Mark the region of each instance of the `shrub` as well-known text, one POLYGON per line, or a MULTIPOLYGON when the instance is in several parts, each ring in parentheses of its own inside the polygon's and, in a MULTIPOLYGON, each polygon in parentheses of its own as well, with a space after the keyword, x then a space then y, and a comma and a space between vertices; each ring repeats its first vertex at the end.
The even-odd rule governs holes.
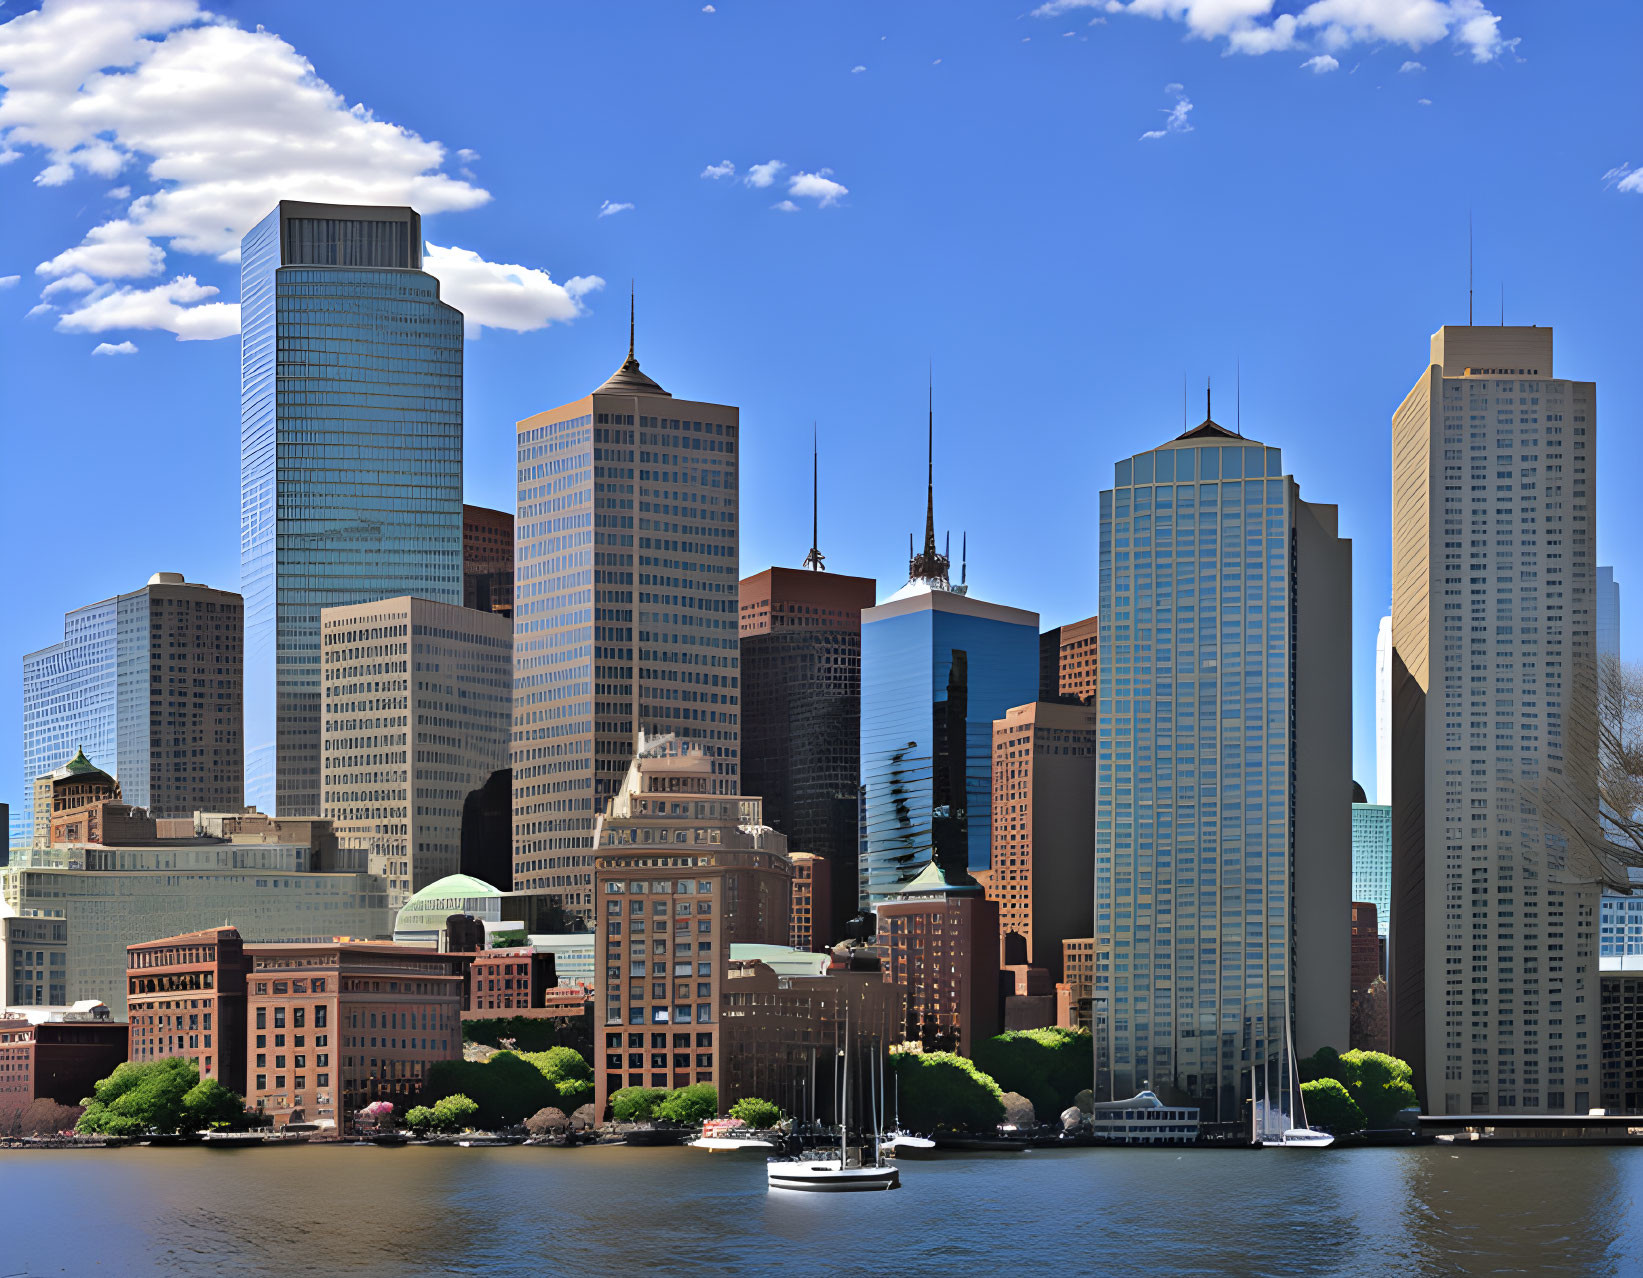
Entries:
POLYGON ((564 1111, 555 1107, 545 1107, 525 1121, 526 1129, 534 1136, 539 1136, 554 1132, 565 1130, 569 1125, 569 1121, 564 1111))
POLYGON ((531 1061, 517 1054, 503 1051, 495 1053, 485 1062, 448 1060, 437 1062, 430 1067, 421 1097, 423 1104, 433 1104, 442 1098, 459 1094, 469 1098, 478 1106, 480 1124, 491 1127, 504 1126, 521 1122, 528 1116, 560 1099, 556 1088, 531 1061))
POLYGON ((1346 1135, 1361 1130, 1365 1125, 1364 1113, 1343 1084, 1335 1078, 1323 1078, 1302 1084, 1302 1089, 1308 1122, 1340 1135, 1346 1135))
POLYGON ((85 1109, 75 1128, 84 1133, 126 1136, 149 1132, 168 1134, 180 1131, 191 1119, 185 1100, 199 1083, 198 1067, 187 1058, 173 1057, 146 1063, 124 1062, 108 1077, 95 1084, 94 1095, 85 1101, 85 1109))
POLYGON ((675 1089, 656 1105, 655 1116, 664 1121, 681 1125, 695 1125, 718 1114, 718 1096, 716 1088, 712 1084, 700 1083, 675 1089))
POLYGON ((547 1051, 557 1046, 566 1046, 585 1055, 592 1052, 593 1044, 593 1029, 591 1010, 579 1016, 534 1018, 518 1017, 501 1017, 463 1021, 463 1036, 467 1041, 500 1048, 508 1046, 505 1040, 513 1040, 511 1049, 533 1053, 547 1051))
POLYGON ((976 1068, 993 1077, 1004 1090, 1017 1092, 1029 1099, 1036 1110, 1043 1113, 1058 1112, 1067 1106, 1078 1092, 1089 1087, 1094 1075, 1093 1037, 1087 1030, 1059 1027, 1007 1032, 978 1044, 975 1056, 976 1068))
POLYGON ((970 1060, 949 1052, 918 1053, 892 1053, 892 1061, 900 1086, 900 1107, 903 1120, 912 1130, 991 1130, 1004 1118, 1001 1088, 993 1078, 977 1069, 970 1060))
POLYGON ((1375 1129, 1391 1127, 1398 1111, 1418 1104, 1412 1081, 1412 1069, 1406 1062, 1384 1053, 1356 1050, 1341 1055, 1326 1047, 1299 1062, 1302 1079, 1306 1081, 1333 1079, 1341 1083, 1362 1113, 1364 1127, 1375 1129))
POLYGON ((594 1127, 600 1122, 592 1104, 584 1104, 576 1109, 570 1116, 572 1130, 586 1130, 594 1127))
POLYGON ((406 1127, 418 1136, 425 1136, 434 1130, 437 1120, 434 1110, 426 1106, 417 1106, 410 1109, 406 1114, 404 1119, 406 1127))
POLYGON ((766 1129, 773 1127, 783 1119, 782 1111, 772 1102, 757 1097, 744 1097, 735 1102, 728 1111, 729 1117, 740 1119, 751 1128, 766 1129))
POLYGON ((435 1125, 438 1130, 446 1132, 469 1130, 475 1125, 480 1112, 477 1103, 465 1095, 457 1094, 440 1099, 433 1107, 435 1125))
POLYGON ((662 1089, 633 1086, 620 1089, 610 1095, 608 1099, 613 1118, 619 1122, 636 1122, 654 1118, 657 1106, 668 1094, 662 1089))

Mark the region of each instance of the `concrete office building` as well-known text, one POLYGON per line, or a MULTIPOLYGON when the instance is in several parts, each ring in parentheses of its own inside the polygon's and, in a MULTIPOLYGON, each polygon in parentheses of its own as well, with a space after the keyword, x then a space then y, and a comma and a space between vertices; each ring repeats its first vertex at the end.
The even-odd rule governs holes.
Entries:
POLYGON ((829 875, 828 914, 816 921, 829 942, 843 938, 845 924, 857 909, 861 717, 861 615, 875 603, 873 579, 775 567, 740 581, 743 786, 762 798, 765 821, 788 837, 789 847, 823 857, 829 875))
POLYGON ((1108 1070, 1097 1088, 1120 1100, 1149 1087, 1167 1102, 1199 1105, 1207 1121, 1237 1121, 1249 1092, 1251 1066, 1269 1063, 1283 1077, 1287 1025, 1299 1055, 1346 1041, 1349 979, 1351 543, 1339 536, 1337 507, 1304 501, 1278 450, 1237 435, 1207 420, 1159 448, 1116 462, 1114 486, 1100 495, 1100 585, 1101 647, 1095 910, 1098 966, 1096 1000, 1107 1005, 1108 1070))
POLYGON ((1025 963, 1046 969, 1052 982, 1063 981, 1063 944, 1068 938, 1089 936, 1093 925, 1095 784, 1097 745, 1096 710, 1082 705, 1036 702, 1010 710, 993 725, 992 868, 975 874, 997 906, 1004 950, 1012 934, 1022 939, 1025 963))
POLYGON ((735 407, 677 399, 642 372, 633 352, 631 314, 629 354, 620 369, 590 395, 518 422, 518 466, 513 755, 514 889, 558 893, 566 907, 592 918, 593 822, 622 783, 638 732, 668 733, 699 746, 712 762, 716 794, 739 793, 740 707, 737 609, 739 418, 735 407))
MULTIPOLYGON (((124 800, 160 818, 184 817, 197 810, 237 809, 243 801, 243 606, 238 594, 184 581, 182 574, 159 572, 142 588, 67 614, 64 641, 24 658, 24 753, 28 782, 65 764, 77 752, 86 752, 119 780, 124 800)), ((35 837, 50 837, 37 821, 35 837)))
POLYGON ((423 271, 419 214, 407 207, 366 207, 282 201, 242 239, 241 583, 245 601, 245 681, 246 801, 279 817, 319 815, 322 785, 320 619, 323 608, 408 595, 456 605, 462 601, 463 320, 459 311, 440 301, 438 280, 423 271))
POLYGON ((762 823, 758 798, 721 794, 717 758, 702 744, 669 736, 641 738, 625 779, 596 824, 595 873, 602 951, 596 970, 596 1004, 603 1064, 595 1069, 595 1108, 602 1114, 610 1093, 630 1085, 665 1087, 717 1082, 718 1010, 733 942, 785 947, 789 938, 792 868, 782 835, 762 823))
POLYGON ((0 1007, 65 1006, 69 1003, 67 991, 68 944, 66 922, 58 918, 16 916, 0 903, 0 1000, 0 1007))
POLYGON ((1391 761, 1392 739, 1392 715, 1391 692, 1392 658, 1391 616, 1382 617, 1377 631, 1375 669, 1376 790, 1374 803, 1390 807, 1392 778, 1391 761))
POLYGON ((463 606, 511 618, 513 609, 514 549, 514 516, 506 511, 468 505, 463 505, 463 606))
POLYGON ((1391 906, 1392 812, 1390 805, 1353 801, 1351 815, 1352 853, 1352 899, 1374 905, 1380 936, 1388 936, 1391 906))
POLYGON ((1599 1022, 1600 1062, 1600 1105, 1611 1114, 1643 1114, 1643 960, 1633 959, 1606 959, 1601 961, 1599 1022))
POLYGON ((1098 691, 1099 651, 1099 617, 1091 617, 1044 631, 1040 637, 1040 686, 1038 700, 1092 704, 1098 691))
POLYGON ((323 609, 320 628, 322 815, 332 822, 340 846, 366 854, 366 868, 387 882, 390 908, 397 907, 426 884, 461 870, 462 817, 467 798, 507 766, 512 712, 512 623, 501 615, 411 596, 323 609))
POLYGON ((1011 708, 1033 701, 1039 681, 1039 615, 971 597, 966 582, 951 583, 949 556, 937 550, 933 507, 933 416, 931 412, 924 549, 910 557, 908 582, 885 602, 862 613, 862 762, 864 833, 859 895, 863 908, 875 908, 918 875, 934 856, 949 884, 970 884, 970 872, 990 866, 992 845, 992 724, 1011 708))
POLYGON ((1596 433, 1595 385, 1554 377, 1550 328, 1445 326, 1431 337, 1429 365, 1393 416, 1393 676, 1392 931, 1393 1051, 1412 1065, 1426 1113, 1585 1112, 1597 1102, 1597 868, 1591 853, 1597 818, 1593 615, 1596 433))

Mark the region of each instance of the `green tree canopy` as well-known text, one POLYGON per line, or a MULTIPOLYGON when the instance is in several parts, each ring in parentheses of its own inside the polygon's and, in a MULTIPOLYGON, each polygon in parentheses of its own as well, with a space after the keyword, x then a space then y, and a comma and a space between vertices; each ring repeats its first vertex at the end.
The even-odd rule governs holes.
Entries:
POLYGON ((432 1107, 437 1130, 455 1132, 472 1129, 480 1120, 480 1106, 466 1095, 454 1094, 442 1098, 432 1107))
POLYGON ((85 1101, 85 1109, 75 1129, 87 1133, 124 1136, 146 1133, 171 1134, 180 1131, 192 1120, 184 1101, 200 1081, 197 1066, 188 1058, 172 1057, 147 1063, 124 1062, 111 1075, 96 1084, 93 1096, 85 1101))
POLYGON ((407 1111, 404 1118, 406 1127, 418 1136, 423 1136, 434 1130, 436 1119, 435 1111, 429 1106, 416 1106, 407 1111))
POLYGON ((745 1097, 736 1101, 728 1111, 729 1116, 741 1120, 751 1128, 766 1129, 773 1127, 782 1120, 783 1114, 779 1107, 770 1101, 754 1097, 745 1097))
POLYGON ((245 1116, 244 1100, 214 1077, 202 1080, 184 1095, 183 1104, 188 1121, 185 1125, 197 1130, 241 1125, 245 1116))
POLYGON ((1324 1128, 1337 1135, 1347 1135, 1363 1129, 1365 1122, 1363 1111, 1353 1099, 1345 1085, 1335 1078, 1323 1078, 1302 1084, 1302 1090, 1307 1119, 1310 1124, 1324 1128))
POLYGON ((1058 1113, 1067 1107, 1079 1091, 1089 1087, 1094 1073, 1093 1039, 1088 1030, 1057 1027, 1021 1031, 1010 1031, 977 1044, 975 1066, 998 1082, 1000 1089, 1019 1093, 1027 1097, 1040 1114, 1058 1113))
POLYGON ((470 1042, 500 1048, 508 1046, 507 1040, 511 1040, 511 1050, 535 1053, 557 1046, 567 1046, 585 1055, 592 1052, 592 1017, 590 1010, 579 1016, 528 1017, 501 1017, 463 1021, 463 1037, 470 1042))
POLYGON ((608 1099, 613 1119, 619 1122, 638 1122, 653 1118, 658 1104, 664 1099, 667 1093, 664 1089, 630 1086, 612 1093, 608 1099))
POLYGON ((558 1091, 535 1063, 516 1053, 498 1052, 485 1062, 454 1060, 436 1062, 430 1067, 421 1097, 423 1104, 433 1104, 442 1098, 459 1094, 469 1098, 478 1106, 480 1124, 490 1127, 518 1124, 541 1108, 557 1104, 560 1099, 558 1091))
POLYGON ((581 1053, 570 1047, 556 1046, 543 1051, 516 1053, 523 1059, 535 1066, 550 1083, 558 1084, 567 1080, 591 1080, 593 1070, 581 1053))
POLYGON ((698 1083, 672 1090, 656 1106, 655 1117, 664 1121, 684 1125, 698 1124, 718 1114, 718 1091, 712 1084, 698 1083))
POLYGON ((979 1070, 969 1059, 946 1051, 919 1054, 898 1052, 891 1057, 900 1086, 900 1113, 905 1124, 914 1131, 954 1130, 959 1131, 984 1131, 993 1129, 1003 1118, 1002 1090, 991 1076, 979 1070))
POLYGON ((1303 1080, 1334 1079, 1340 1082, 1363 1113, 1365 1128, 1384 1129, 1393 1126, 1397 1113, 1418 1103, 1412 1083, 1412 1069, 1405 1061, 1383 1053, 1355 1049, 1339 1055, 1327 1047, 1298 1062, 1303 1080))

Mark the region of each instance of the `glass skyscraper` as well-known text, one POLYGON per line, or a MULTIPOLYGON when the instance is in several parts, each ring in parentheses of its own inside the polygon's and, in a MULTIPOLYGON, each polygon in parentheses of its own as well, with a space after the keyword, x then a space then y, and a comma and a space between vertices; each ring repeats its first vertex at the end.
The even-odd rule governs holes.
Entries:
MULTIPOLYGON (((462 603, 462 315, 439 299, 438 281, 421 270, 420 218, 411 208, 337 206, 283 201, 242 240, 242 582, 245 605, 246 802, 285 817, 320 814, 320 616, 322 608, 408 595, 454 604, 462 603)), ((373 691, 390 699, 405 689, 386 679, 373 691)))
POLYGON ((1237 1121, 1255 1069, 1281 1078, 1287 1020, 1299 1054, 1346 1043, 1349 978, 1351 545, 1337 534, 1337 508, 1304 502, 1276 450, 1206 422, 1175 440, 1117 463, 1113 488, 1100 494, 1100 661, 1096 819, 1096 999, 1107 1001, 1108 1074, 1097 1085, 1119 1099, 1149 1088, 1169 1102, 1199 1104, 1208 1120, 1237 1121))
POLYGON ((1391 880, 1391 808, 1389 804, 1374 804, 1353 802, 1352 810, 1352 901, 1372 903, 1376 909, 1378 935, 1389 936, 1391 880))
MULTIPOLYGON (((24 803, 32 803, 35 779, 62 766, 80 750, 112 775, 119 775, 117 683, 119 601, 116 596, 66 613, 62 641, 23 657, 23 789, 24 803)), ((30 824, 31 833, 39 828, 40 818, 36 813, 30 824)))

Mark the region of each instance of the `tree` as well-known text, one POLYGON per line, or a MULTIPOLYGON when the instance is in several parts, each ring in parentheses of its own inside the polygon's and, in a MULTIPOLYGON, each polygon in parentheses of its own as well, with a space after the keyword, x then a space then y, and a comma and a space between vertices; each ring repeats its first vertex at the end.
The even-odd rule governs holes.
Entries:
POLYGON ((1363 1129, 1365 1125, 1365 1114, 1341 1082, 1333 1078, 1323 1078, 1302 1084, 1301 1088, 1308 1121, 1338 1135, 1347 1135, 1363 1129))
POLYGON ((535 1066, 555 1089, 560 1105, 573 1108, 592 1099, 594 1091, 591 1067, 581 1053, 567 1046, 555 1046, 545 1051, 518 1053, 522 1058, 535 1066))
POLYGON ((1346 1077, 1340 1062, 1340 1055, 1333 1047, 1323 1046, 1310 1056, 1300 1059, 1297 1063, 1300 1077, 1303 1084, 1320 1079, 1336 1079, 1346 1083, 1346 1077))
POLYGON ((718 1112, 718 1090, 711 1084, 699 1083, 675 1089, 656 1105, 655 1117, 664 1121, 681 1125, 694 1125, 716 1116, 718 1112))
POLYGON ((405 1125, 415 1136, 425 1136, 434 1130, 437 1118, 433 1108, 426 1106, 415 1106, 405 1113, 405 1125))
POLYGON ((459 1094, 469 1098, 478 1106, 480 1123, 494 1128, 519 1123, 538 1110, 560 1101, 558 1091, 535 1064, 519 1054, 504 1051, 495 1053, 485 1062, 448 1060, 435 1063, 430 1067, 420 1100, 425 1104, 432 1104, 444 1097, 459 1094))
POLYGON ((1038 1112, 1060 1112, 1080 1090, 1088 1087, 1094 1072, 1093 1038, 1088 1030, 1052 1027, 1025 1031, 1010 1031, 979 1043, 974 1056, 977 1068, 995 1079, 1001 1088, 1026 1096, 1038 1112))
POLYGON ((477 1103, 465 1095, 457 1094, 444 1097, 433 1106, 435 1126, 439 1131, 456 1132, 472 1129, 479 1117, 479 1107, 477 1103))
POLYGON ((949 1130, 992 1130, 1003 1118, 1004 1108, 998 1083, 965 1058, 949 1052, 893 1052, 891 1058, 900 1086, 900 1106, 903 1119, 911 1129, 920 1131, 949 1130))
POLYGON ((598 1125, 599 1118, 592 1104, 584 1104, 576 1109, 570 1116, 572 1130, 588 1130, 598 1125))
POLYGON ((565 1130, 569 1125, 569 1121, 564 1111, 555 1107, 545 1107, 527 1119, 525 1125, 527 1129, 534 1137, 565 1130))
POLYGON ((85 1101, 85 1110, 76 1125, 79 1132, 127 1137, 148 1132, 167 1134, 179 1132, 189 1117, 184 1101, 199 1082, 198 1067, 188 1058, 173 1057, 146 1063, 124 1062, 94 1087, 94 1095, 85 1101))
POLYGON ((736 1101, 728 1111, 729 1116, 741 1120, 750 1127, 758 1129, 767 1129, 773 1127, 783 1119, 782 1111, 774 1103, 755 1097, 745 1097, 736 1101))
POLYGON ((473 1043, 534 1053, 560 1046, 569 1047, 586 1056, 593 1051, 593 1024, 590 1004, 582 1015, 532 1018, 520 1017, 502 1017, 463 1021, 463 1038, 473 1043))
POLYGON ((618 1122, 637 1122, 651 1119, 655 1115, 656 1107, 667 1094, 663 1089, 629 1086, 612 1093, 608 1099, 613 1118, 618 1122))
POLYGON ((244 1100, 215 1078, 207 1078, 197 1083, 182 1099, 188 1122, 184 1125, 196 1130, 237 1126, 243 1122, 245 1115, 244 1100))
POLYGON ((1362 1125, 1370 1130, 1393 1127, 1398 1112, 1418 1104, 1412 1081, 1412 1069, 1406 1062, 1385 1053, 1357 1050, 1338 1055, 1332 1048, 1325 1047, 1298 1062, 1304 1085, 1312 1081, 1333 1080, 1341 1084, 1362 1115, 1362 1125))
POLYGON ((0 1121, 0 1132, 13 1136, 54 1136, 74 1129, 83 1111, 80 1106, 63 1105, 47 1097, 38 1097, 29 1101, 16 1103, 7 1107, 4 1116, 0 1121))

